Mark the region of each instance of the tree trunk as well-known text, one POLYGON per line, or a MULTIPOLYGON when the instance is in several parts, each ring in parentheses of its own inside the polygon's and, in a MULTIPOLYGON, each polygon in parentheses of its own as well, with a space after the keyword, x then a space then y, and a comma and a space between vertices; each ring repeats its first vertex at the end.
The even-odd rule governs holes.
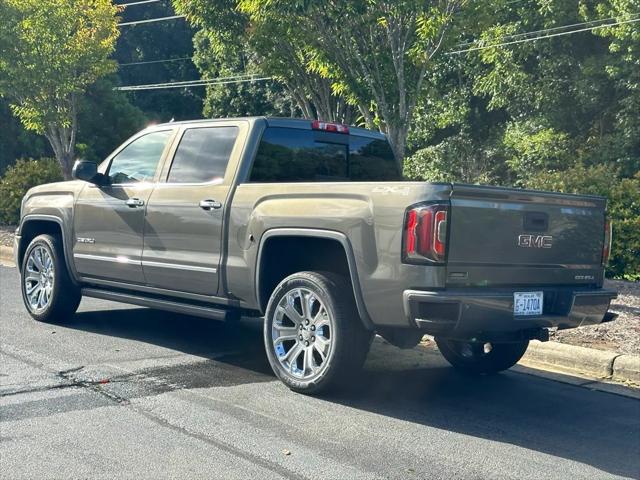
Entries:
POLYGON ((73 94, 69 100, 71 121, 67 126, 52 123, 48 125, 45 131, 45 136, 48 140, 60 165, 65 180, 72 180, 71 174, 74 162, 77 127, 77 119, 76 98, 73 94))
POLYGON ((386 133, 391 147, 401 172, 403 171, 403 163, 406 151, 406 146, 408 130, 406 127, 400 126, 388 126, 386 133))

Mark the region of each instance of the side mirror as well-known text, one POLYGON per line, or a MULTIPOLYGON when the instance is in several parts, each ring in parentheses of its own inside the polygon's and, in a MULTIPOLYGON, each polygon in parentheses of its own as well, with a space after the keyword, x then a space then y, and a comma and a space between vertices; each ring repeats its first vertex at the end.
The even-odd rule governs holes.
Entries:
POLYGON ((72 171, 72 178, 92 183, 98 185, 106 185, 106 176, 97 172, 98 165, 94 162, 81 160, 77 160, 74 165, 72 171))

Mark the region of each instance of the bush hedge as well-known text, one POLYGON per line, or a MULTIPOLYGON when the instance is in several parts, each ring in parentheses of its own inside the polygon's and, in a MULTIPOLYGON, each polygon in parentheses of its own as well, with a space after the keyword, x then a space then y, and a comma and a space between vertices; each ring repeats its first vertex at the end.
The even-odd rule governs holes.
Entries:
POLYGON ((39 159, 20 159, 12 166, 8 168, 0 179, 0 223, 15 225, 19 222, 21 203, 23 197, 30 188, 39 185, 63 180, 62 172, 59 164, 55 159, 45 158, 39 159))

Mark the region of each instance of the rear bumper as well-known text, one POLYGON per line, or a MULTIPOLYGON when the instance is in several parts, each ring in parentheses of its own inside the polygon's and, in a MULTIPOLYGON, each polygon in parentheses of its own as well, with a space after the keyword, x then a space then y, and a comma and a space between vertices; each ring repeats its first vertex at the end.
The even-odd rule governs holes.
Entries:
MULTIPOLYGON (((405 313, 412 324, 430 334, 468 337, 510 332, 531 331, 552 327, 564 329, 601 323, 605 319, 611 300, 617 297, 617 291, 601 289, 585 289, 565 287, 541 287, 524 289, 469 289, 434 291, 405 290, 403 296, 405 313), (513 292, 528 291, 544 291, 543 316, 513 316, 513 292)), ((607 320, 616 318, 609 313, 607 320)))

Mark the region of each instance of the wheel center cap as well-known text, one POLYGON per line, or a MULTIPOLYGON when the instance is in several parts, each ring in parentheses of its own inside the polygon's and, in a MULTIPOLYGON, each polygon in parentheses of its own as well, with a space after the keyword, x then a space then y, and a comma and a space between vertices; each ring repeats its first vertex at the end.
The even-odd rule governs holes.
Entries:
POLYGON ((312 333, 308 330, 305 328, 304 330, 303 328, 302 334, 303 340, 308 341, 309 341, 312 335, 312 333))

